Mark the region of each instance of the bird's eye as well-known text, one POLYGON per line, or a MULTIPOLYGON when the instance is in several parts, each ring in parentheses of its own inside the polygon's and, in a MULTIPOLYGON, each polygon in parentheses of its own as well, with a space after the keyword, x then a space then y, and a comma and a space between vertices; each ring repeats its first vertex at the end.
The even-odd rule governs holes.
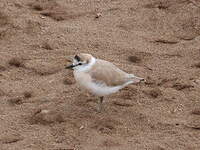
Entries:
POLYGON ((77 65, 82 65, 84 63, 80 63, 77 65))

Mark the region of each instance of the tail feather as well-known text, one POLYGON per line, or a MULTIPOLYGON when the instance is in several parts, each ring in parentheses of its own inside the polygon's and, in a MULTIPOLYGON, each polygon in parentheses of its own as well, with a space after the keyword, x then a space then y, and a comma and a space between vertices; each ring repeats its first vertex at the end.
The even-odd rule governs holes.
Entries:
POLYGON ((145 79, 140 77, 138 77, 132 74, 129 74, 129 78, 134 82, 132 83, 138 83, 142 81, 145 81, 145 79))

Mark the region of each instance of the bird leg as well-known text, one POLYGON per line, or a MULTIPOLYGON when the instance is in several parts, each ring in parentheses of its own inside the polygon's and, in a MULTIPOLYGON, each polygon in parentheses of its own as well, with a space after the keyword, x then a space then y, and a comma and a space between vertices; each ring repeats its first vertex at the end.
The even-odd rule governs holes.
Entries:
POLYGON ((101 97, 100 98, 98 102, 98 112, 101 112, 102 108, 102 105, 104 97, 103 96, 101 97))

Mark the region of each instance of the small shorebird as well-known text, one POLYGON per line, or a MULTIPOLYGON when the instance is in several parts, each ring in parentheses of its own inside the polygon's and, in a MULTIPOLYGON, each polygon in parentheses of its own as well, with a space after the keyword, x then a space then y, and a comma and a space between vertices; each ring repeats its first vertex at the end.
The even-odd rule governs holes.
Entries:
POLYGON ((100 97, 99 102, 98 111, 101 111, 103 102, 104 96, 114 93, 123 88, 129 84, 133 83, 137 83, 141 81, 144 81, 144 78, 141 78, 136 76, 132 74, 129 74, 123 71, 118 68, 113 64, 110 62, 104 60, 98 59, 97 59, 90 54, 81 53, 79 54, 74 56, 73 61, 72 59, 72 64, 66 67, 66 69, 74 69, 73 73, 76 81, 80 86, 80 87, 85 89, 91 93, 100 97))

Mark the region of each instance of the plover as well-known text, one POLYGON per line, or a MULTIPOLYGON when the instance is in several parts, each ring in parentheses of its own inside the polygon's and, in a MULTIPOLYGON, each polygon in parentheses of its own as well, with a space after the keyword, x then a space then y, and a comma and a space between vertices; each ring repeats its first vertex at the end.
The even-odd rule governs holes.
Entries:
POLYGON ((109 95, 118 91, 128 85, 132 83, 137 83, 141 81, 144 81, 144 78, 141 78, 136 76, 132 74, 127 73, 121 70, 113 64, 110 62, 104 60, 98 59, 94 57, 91 54, 81 53, 79 54, 78 54, 73 57, 72 64, 66 67, 66 69, 73 69, 74 71, 73 70, 74 77, 76 81, 80 86, 80 87, 85 89, 91 93, 99 97, 98 106, 98 111, 101 111, 103 102, 104 96, 109 95))

